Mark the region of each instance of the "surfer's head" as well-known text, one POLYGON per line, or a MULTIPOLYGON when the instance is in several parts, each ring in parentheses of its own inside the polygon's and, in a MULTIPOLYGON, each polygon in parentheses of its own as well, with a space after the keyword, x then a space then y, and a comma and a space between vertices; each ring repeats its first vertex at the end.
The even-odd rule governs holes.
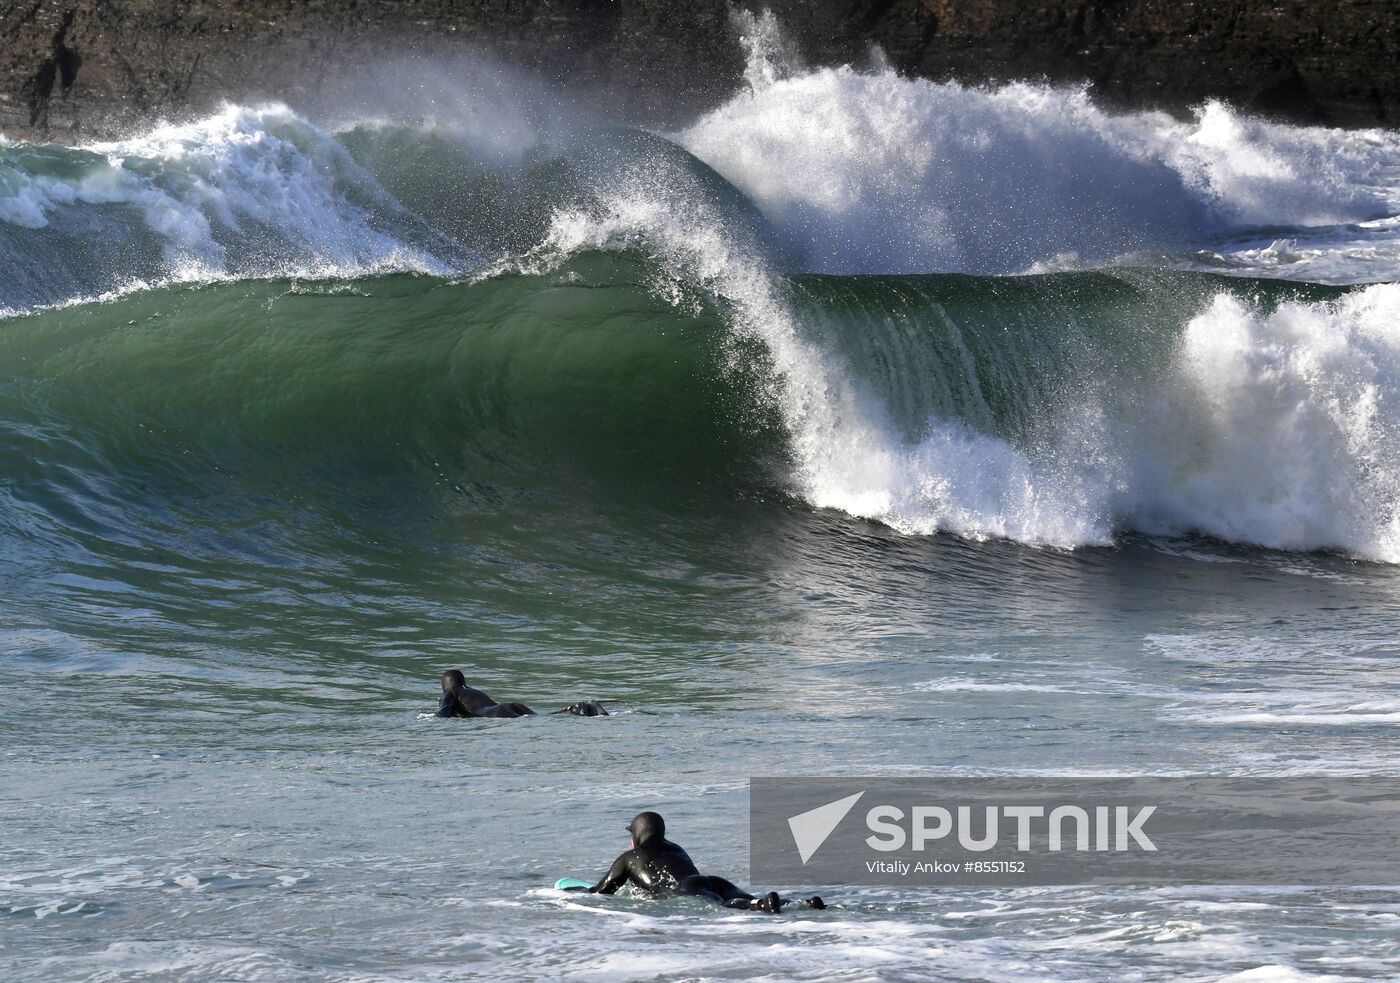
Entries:
POLYGON ((638 814, 627 827, 632 839, 633 848, 640 846, 652 840, 658 840, 664 838, 665 832, 665 821, 657 812, 648 811, 638 814))
POLYGON ((443 672, 441 677, 442 687, 444 691, 451 692, 465 687, 466 683, 463 673, 457 669, 452 669, 443 672))

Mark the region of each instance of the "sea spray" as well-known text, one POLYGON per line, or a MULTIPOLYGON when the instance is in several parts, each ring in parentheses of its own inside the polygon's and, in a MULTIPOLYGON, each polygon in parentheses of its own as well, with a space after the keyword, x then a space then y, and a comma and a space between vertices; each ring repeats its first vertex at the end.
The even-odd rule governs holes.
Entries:
POLYGON ((651 172, 592 211, 560 213, 540 257, 564 258, 586 249, 643 249, 678 283, 701 287, 729 307, 731 327, 739 336, 759 341, 770 364, 769 382, 760 396, 778 407, 789 434, 792 491, 809 504, 879 520, 905 532, 926 534, 945 529, 972 538, 1003 537, 1029 543, 1070 547, 1110 541, 1113 527, 1100 495, 1086 501, 1084 487, 1060 480, 1053 466, 1038 469, 1028 454, 997 435, 980 433, 958 419, 932 419, 920 439, 908 442, 901 435, 881 394, 862 383, 843 357, 803 328, 786 283, 771 270, 753 244, 731 233, 705 203, 651 172))
MULTIPOLYGON (((1350 131, 1274 124, 1252 119, 1218 102, 1206 103, 1184 122, 1158 112, 1112 113, 1096 104, 1089 89, 1021 83, 980 88, 902 77, 890 70, 858 70, 850 67, 797 71, 771 54, 778 45, 755 27, 748 88, 676 135, 675 139, 745 192, 801 251, 806 269, 837 273, 958 271, 1008 274, 1070 256, 1077 265, 1097 265, 1131 253, 1219 249, 1222 242, 1256 227, 1296 227, 1322 247, 1347 231, 1331 229, 1400 213, 1400 195, 1394 179, 1400 136, 1390 131, 1350 131)), ((1378 229, 1373 236, 1392 272, 1400 268, 1400 249, 1391 233, 1378 229)), ((1344 281, 1344 270, 1314 261, 1309 267, 1344 281)))
MULTIPOLYGON (((769 397, 779 407, 791 438, 793 491, 813 506, 874 518, 908 534, 948 531, 970 538, 1002 537, 1028 543, 1069 547, 1110 542, 1118 529, 1202 533, 1280 548, 1334 548, 1377 559, 1397 559, 1395 525, 1400 489, 1393 463, 1400 455, 1398 423, 1381 415, 1379 395, 1400 379, 1392 325, 1398 287, 1379 285, 1334 301, 1289 301, 1272 310, 1229 293, 1217 293, 1195 311, 1178 304, 1159 327, 1159 344, 1136 352, 1141 360, 1116 379, 1095 378, 1105 337, 1077 337, 1057 357, 1085 360, 1085 366, 1036 364, 1034 372, 1079 374, 1074 385, 1041 393, 1059 401, 1037 405, 1038 426, 1023 435, 976 430, 976 379, 996 373, 1009 351, 953 357, 974 389, 947 414, 933 415, 912 438, 890 409, 890 388, 946 375, 948 366, 905 356, 882 391, 802 322, 789 286, 703 212, 655 195, 658 181, 619 195, 602 214, 560 214, 549 246, 565 256, 582 249, 639 248, 650 252, 677 281, 700 286, 729 304, 734 331, 760 340, 773 365, 769 397)), ((917 319, 937 317, 938 303, 877 324, 845 323, 846 331, 928 331, 917 319)))
POLYGON ((408 270, 445 274, 475 264, 474 250, 440 236, 386 193, 335 140, 283 106, 232 107, 192 124, 161 126, 140 137, 76 149, 11 144, 0 148, 0 249, 4 250, 8 274, 0 283, 0 302, 16 308, 50 305, 88 296, 164 283, 275 276, 333 277, 408 270))
POLYGON ((1136 528, 1203 531, 1226 539, 1285 549, 1330 547, 1389 562, 1400 562, 1400 413, 1391 396, 1400 385, 1400 285, 1376 285, 1325 302, 1287 302, 1270 311, 1232 294, 1222 293, 1184 327, 1169 383, 1149 404, 1139 430, 1130 433, 1134 466, 1123 522, 1136 528))

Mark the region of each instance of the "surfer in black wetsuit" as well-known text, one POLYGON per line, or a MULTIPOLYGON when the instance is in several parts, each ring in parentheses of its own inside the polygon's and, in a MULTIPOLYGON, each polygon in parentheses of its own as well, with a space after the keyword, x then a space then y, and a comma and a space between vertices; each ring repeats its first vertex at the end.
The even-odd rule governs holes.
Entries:
MULTIPOLYGON (((677 894, 702 897, 730 908, 764 911, 775 915, 790 901, 771 891, 761 898, 745 892, 723 877, 701 874, 683 848, 665 838, 665 820, 657 813, 648 811, 638 814, 627 828, 632 838, 632 848, 618 857, 604 879, 589 889, 593 893, 611 895, 629 882, 649 893, 658 895, 677 894)), ((822 910, 826 907, 821 898, 815 896, 800 902, 810 907, 822 910)))
MULTIPOLYGON (((461 717, 511 718, 535 715, 535 711, 522 703, 497 703, 488 694, 467 685, 463 672, 454 669, 443 672, 441 679, 443 693, 435 716, 448 718, 461 717)), ((583 716, 609 715, 598 702, 584 701, 569 706, 555 713, 583 716)))

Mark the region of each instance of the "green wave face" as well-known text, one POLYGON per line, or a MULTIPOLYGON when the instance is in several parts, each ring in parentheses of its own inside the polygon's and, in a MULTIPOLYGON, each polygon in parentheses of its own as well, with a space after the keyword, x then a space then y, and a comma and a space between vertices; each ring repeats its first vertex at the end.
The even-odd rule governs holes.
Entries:
MULTIPOLYGON (((724 302, 667 280, 664 268, 635 254, 590 253, 543 274, 510 273, 463 283, 409 275, 340 282, 255 281, 144 292, 108 303, 53 310, 8 322, 0 334, 0 361, 13 368, 2 386, 8 526, 70 514, 79 499, 95 495, 129 523, 183 500, 191 521, 223 522, 218 510, 194 504, 205 494, 248 502, 279 496, 334 511, 354 502, 372 511, 476 508, 503 494, 639 499, 670 508, 680 499, 738 501, 791 490, 792 434, 778 404, 783 383, 762 345, 731 333, 724 302)), ((1073 393, 1149 377, 1174 344, 1182 320, 1223 284, 1218 278, 1137 274, 1073 274, 1012 280, 961 277, 795 278, 782 286, 787 300, 810 328, 812 347, 837 360, 904 438, 917 441, 932 419, 952 420, 1017 444, 1032 444, 1073 393)), ((1269 287, 1279 297, 1297 294, 1295 288, 1269 287)))
POLYGON ((109 477, 121 508, 136 511, 186 489, 240 487, 250 494, 282 484, 298 499, 333 499, 374 482, 396 481, 409 493, 433 486, 516 489, 724 484, 736 475, 755 475, 764 456, 782 450, 773 419, 745 394, 747 370, 730 371, 732 350, 719 317, 698 299, 683 316, 635 280, 641 266, 593 256, 541 276, 509 275, 470 284, 404 276, 308 285, 263 281, 151 291, 110 303, 50 311, 10 322, 0 336, 0 361, 18 368, 3 384, 11 493, 46 511, 66 497, 76 458, 82 478, 109 477))
MULTIPOLYGON (((389 517, 491 514, 500 502, 546 502, 561 513, 608 507, 713 515, 754 506, 832 511, 919 536, 939 532, 1070 548, 1111 542, 1118 532, 1204 533, 1255 545, 1400 556, 1391 522, 1400 499, 1391 476, 1400 423, 1366 395, 1400 376, 1400 357, 1385 331, 1395 290, 1384 285, 1354 291, 1159 269, 996 277, 953 274, 841 275, 783 270, 858 269, 904 242, 896 270, 916 265, 922 232, 961 241, 947 222, 976 224, 964 261, 993 246, 1007 216, 983 228, 970 199, 951 210, 941 170, 874 178, 867 158, 785 145, 805 132, 741 127, 766 151, 792 150, 788 174, 714 148, 716 119, 674 138, 591 125, 527 139, 512 155, 435 124, 366 124, 331 135, 282 107, 231 108, 215 117, 97 149, 0 146, 0 249, 26 273, 0 279, 0 302, 31 313, 7 322, 0 341, 9 450, 6 522, 13 532, 76 529, 95 508, 134 543, 158 535, 178 544, 231 524, 303 536, 313 515, 344 531, 389 517), (911 227, 894 214, 942 187, 911 227)), ((1125 190, 1156 174, 1170 214, 1197 193, 1164 162, 1118 153, 1115 208, 1143 204, 1125 190)), ((1074 220, 1094 204, 1077 198, 1044 242, 1056 248, 1099 227, 1074 220)), ((1095 160, 1104 133, 1060 136, 1095 160)), ((1025 148, 1013 117, 1000 118, 1008 154, 1025 148)))

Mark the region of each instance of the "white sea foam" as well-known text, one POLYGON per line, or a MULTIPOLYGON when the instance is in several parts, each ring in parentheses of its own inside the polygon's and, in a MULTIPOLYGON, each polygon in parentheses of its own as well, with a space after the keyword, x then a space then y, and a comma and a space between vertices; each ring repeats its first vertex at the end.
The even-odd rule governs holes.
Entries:
POLYGON ((1268 964, 1220 978, 1220 983, 1340 983, 1349 978, 1326 974, 1306 973, 1285 965, 1268 964))
POLYGON ((36 245, 45 255, 25 253, 15 261, 55 269, 71 266, 71 275, 47 284, 44 294, 23 298, 33 307, 128 290, 129 286, 261 276, 308 277, 350 276, 400 270, 445 274, 456 269, 465 250, 453 248, 449 259, 437 254, 432 235, 355 163, 341 145, 282 105, 231 107, 191 124, 160 126, 138 137, 66 151, 10 145, 0 163, 0 231, 36 245), (152 240, 159 255, 128 249, 120 267, 111 268, 101 240, 133 244, 143 235, 152 240))
POLYGON ((1295 229, 1282 236, 1275 233, 1232 240, 1213 247, 1183 265, 1243 274, 1335 284, 1346 284, 1397 280, 1400 276, 1400 218, 1392 216, 1365 222, 1307 229, 1295 229))
POLYGON ((1159 533, 1197 532, 1282 549, 1337 549, 1388 562, 1400 561, 1400 416, 1385 397, 1400 384, 1400 285, 1374 285, 1329 301, 1289 301, 1272 309, 1223 291, 1182 326, 1177 349, 1143 392, 1109 392, 1110 402, 1058 407, 1036 447, 1022 447, 953 419, 931 418, 922 436, 912 441, 892 421, 889 407, 835 354, 803 328, 782 282, 702 198, 656 174, 617 183, 598 210, 558 213, 544 253, 560 257, 584 249, 640 247, 653 253, 678 280, 705 288, 730 305, 735 333, 761 340, 773 363, 773 398, 787 422, 794 461, 793 488, 810 504, 880 520, 903 532, 922 534, 945 530, 970 538, 998 537, 1064 547, 1107 543, 1124 527, 1159 533))
POLYGON ((1202 105, 1186 123, 1159 112, 1109 113, 1096 104, 1087 88, 1018 84, 981 88, 901 77, 889 69, 864 71, 846 67, 796 72, 767 20, 746 22, 750 60, 747 89, 675 137, 751 197, 800 251, 807 268, 828 272, 1015 272, 1066 260, 1093 265, 1135 250, 1209 249, 1237 229, 1294 226, 1307 263, 1225 249, 1225 268, 1264 275, 1312 274, 1340 283, 1400 276, 1400 232, 1376 219, 1400 213, 1400 134, 1378 130, 1347 131, 1266 123, 1215 101, 1202 105), (1307 229, 1361 223, 1314 236, 1307 229))
POLYGON ((1037 483, 1024 456, 1002 440, 977 433, 956 422, 938 423, 925 440, 911 447, 901 443, 881 401, 858 385, 834 355, 805 336, 781 285, 754 250, 730 234, 705 199, 675 191, 654 180, 619 187, 598 212, 560 212, 541 255, 559 257, 585 249, 628 248, 640 246, 653 252, 679 280, 702 286, 732 306, 734 331, 762 342, 772 362, 774 385, 768 396, 777 402, 787 423, 795 464, 794 489, 813 505, 878 519, 906 532, 924 533, 948 528, 970 537, 1001 537, 1067 546, 1109 540, 1111 529, 1084 517, 1065 496, 1077 493, 1048 480, 1037 483))
POLYGON ((924 692, 978 692, 1001 693, 1015 692, 1020 693, 1071 693, 1075 691, 1066 687, 1044 684, 1009 682, 984 682, 975 680, 955 678, 944 678, 917 683, 912 686, 914 690, 924 692))
POLYGON ((138 138, 114 143, 91 145, 88 149, 106 156, 115 174, 129 175, 128 162, 158 161, 162 165, 161 182, 147 181, 161 206, 145 212, 148 225, 177 247, 180 257, 203 250, 221 260, 228 250, 211 241, 211 223, 189 215, 192 208, 226 233, 265 234, 257 256, 278 263, 267 271, 285 275, 324 268, 337 277, 364 268, 416 268, 425 272, 446 272, 445 264, 394 235, 396 221, 411 225, 409 218, 337 142, 282 105, 251 108, 233 106, 191 125, 163 125, 138 138), (181 235, 195 240, 185 248, 181 235))
MULTIPOLYGON (((781 405, 792 435, 798 491, 812 504, 875 518, 912 534, 941 530, 1065 546, 1107 542, 1124 526, 1158 532, 1195 531, 1283 549, 1336 548, 1379 560, 1400 561, 1400 419, 1385 398, 1400 382, 1400 286, 1375 286, 1331 302, 1291 302, 1272 311, 1223 292, 1183 327, 1178 353, 1154 389, 1121 405, 1062 407, 1050 440, 1030 450, 948 419, 931 419, 922 438, 911 442, 892 426, 879 396, 864 389, 836 356, 808 338, 760 263, 725 239, 714 220, 643 188, 617 196, 598 244, 638 233, 687 278, 697 278, 735 305, 737 329, 762 339, 774 359, 781 405)), ((1159 113, 1112 115, 1097 107, 1084 90, 1022 85, 977 89, 843 68, 798 73, 778 59, 772 23, 752 20, 748 89, 680 135, 679 141, 745 191, 803 253, 806 268, 830 271, 1009 270, 1030 263, 1121 251, 1135 235, 1154 245, 1254 225, 1365 224, 1313 236, 1306 258, 1273 251, 1230 253, 1235 267, 1258 272, 1309 270, 1343 281, 1362 267, 1337 268, 1360 250, 1368 259, 1362 278, 1385 272, 1400 240, 1394 220, 1366 221, 1399 210, 1400 134, 1284 126, 1251 120, 1213 102, 1184 124, 1159 113)))
MULTIPOLYGON (((1400 277, 1400 133, 1380 130, 1347 131, 1266 123, 1212 101, 1185 122, 1156 112, 1111 113, 1098 106, 1088 88, 1019 84, 982 88, 905 78, 887 68, 802 70, 772 17, 738 16, 749 57, 745 89, 674 137, 754 200, 805 269, 832 272, 961 271, 999 273, 1090 265, 1181 250, 1175 261, 1238 272, 1352 282, 1400 277)), ((91 145, 82 167, 54 167, 50 151, 9 142, 0 147, 0 231, 61 228, 65 212, 128 206, 161 242, 168 262, 245 276, 333 269, 333 274, 386 265, 436 271, 462 264, 423 237, 420 222, 402 210, 332 137, 281 105, 227 108, 193 124, 163 126, 124 141, 91 145)), ((457 141, 479 161, 509 169, 533 153, 568 156, 570 140, 594 121, 497 67, 415 92, 411 123, 383 85, 372 98, 398 107, 387 118, 457 141)), ((357 119, 385 122, 368 102, 357 119)))
POLYGON ((1151 530, 1194 529, 1226 538, 1286 549, 1332 547, 1391 562, 1400 561, 1400 412, 1388 397, 1400 384, 1400 286, 1378 284, 1328 302, 1288 302, 1269 313, 1224 292, 1185 326, 1176 363, 1162 392, 1147 404, 1143 421, 1127 433, 1132 459, 1129 486, 1118 507, 1134 525, 1151 530))

